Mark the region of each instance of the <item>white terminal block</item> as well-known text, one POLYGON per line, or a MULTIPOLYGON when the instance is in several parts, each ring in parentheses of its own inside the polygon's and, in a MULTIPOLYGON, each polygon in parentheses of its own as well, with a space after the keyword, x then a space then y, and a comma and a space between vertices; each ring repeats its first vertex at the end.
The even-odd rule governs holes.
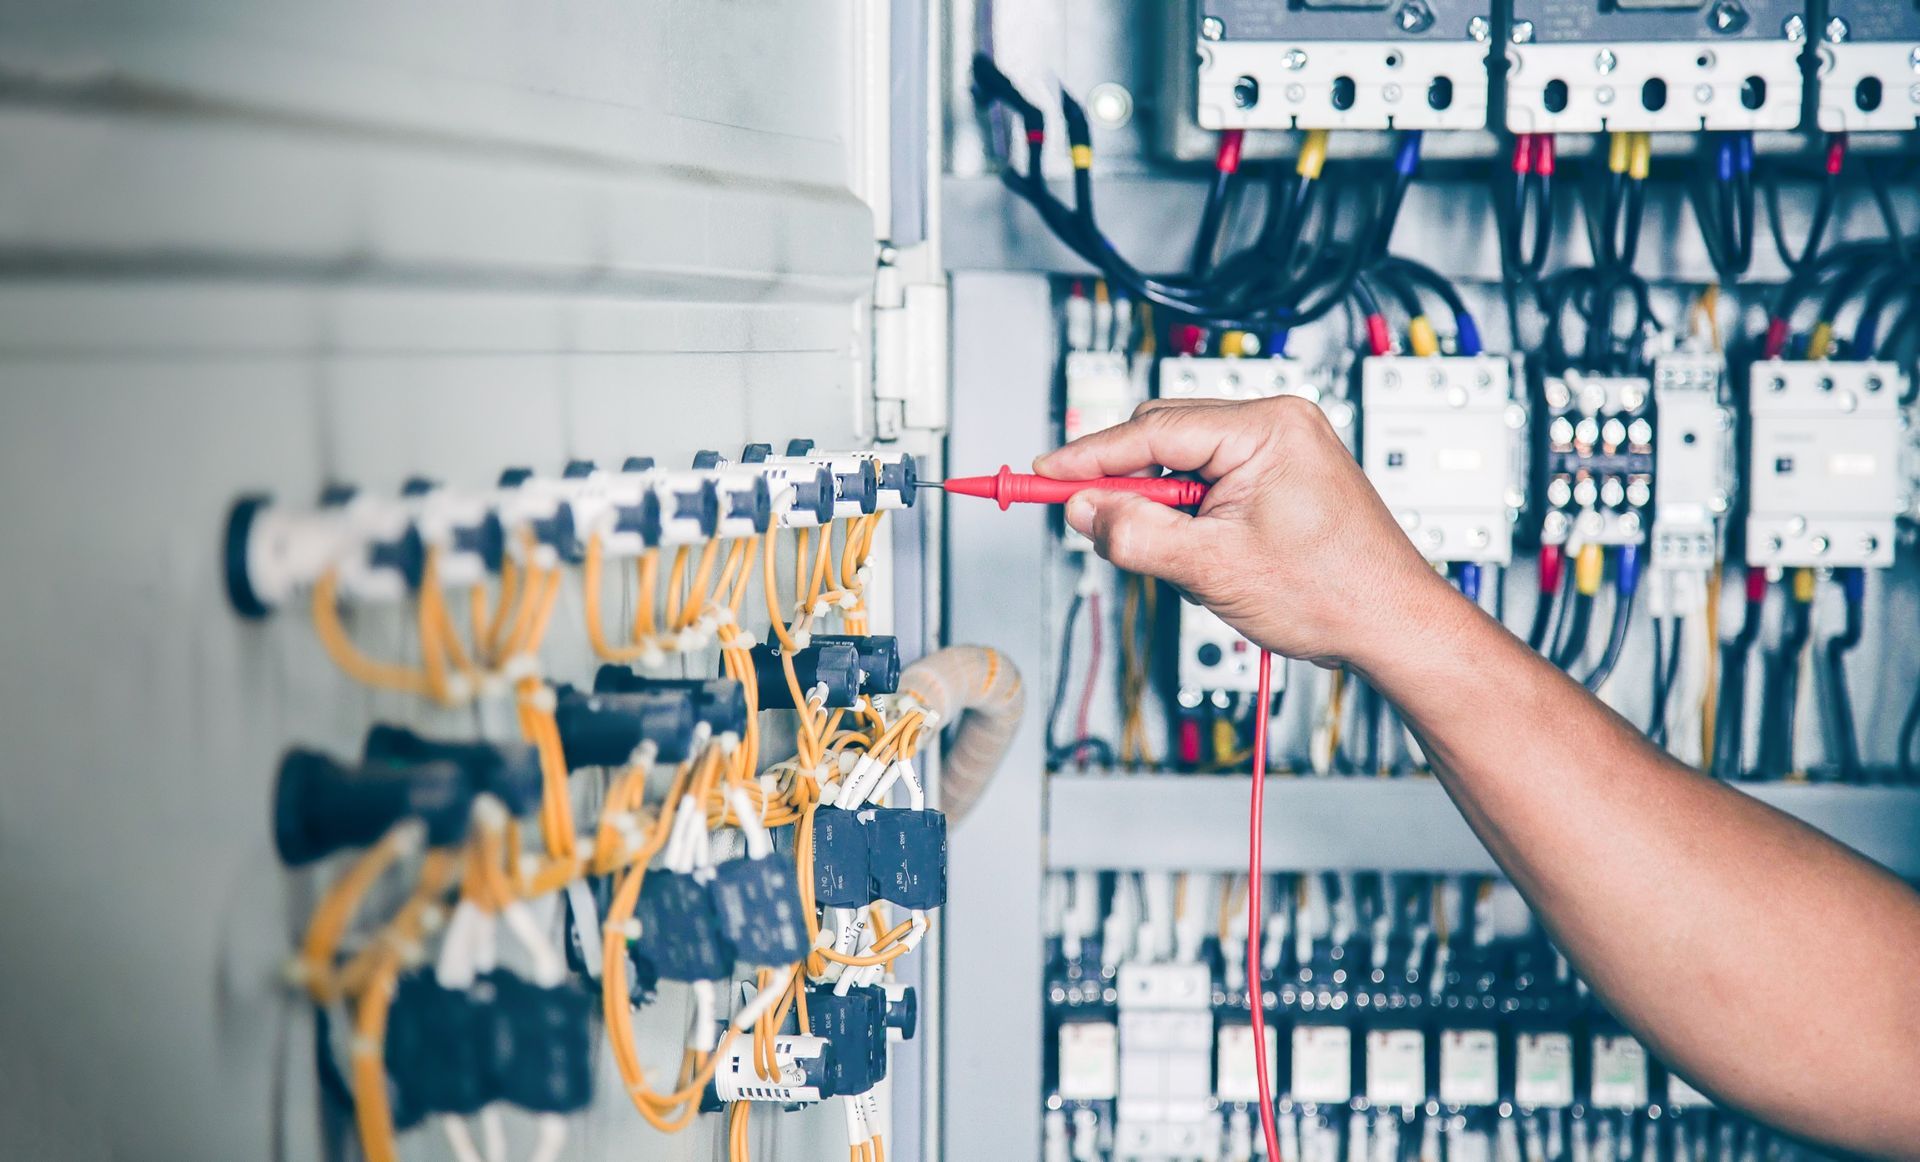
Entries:
MULTIPOLYGON (((1183 600, 1180 604, 1177 679, 1181 691, 1257 694, 1259 649, 1207 608, 1183 600)), ((1275 683, 1282 683, 1283 667, 1275 666, 1273 676, 1275 683)))
POLYGON ((503 546, 504 537, 498 518, 485 498, 479 494, 463 493, 437 484, 411 489, 404 499, 424 548, 436 551, 439 583, 450 588, 465 588, 483 583, 492 571, 483 545, 490 539, 496 548, 503 546))
POLYGON ((1911 131, 1920 127, 1920 72, 1914 65, 1920 58, 1920 19, 1909 5, 1878 5, 1871 15, 1907 24, 1908 39, 1823 41, 1817 49, 1817 127, 1826 132, 1911 131))
POLYGON ((1645 1049, 1635 1038, 1626 1035, 1612 1036, 1601 1035, 1591 1038, 1590 1101, 1596 1108, 1637 1109, 1647 1104, 1649 1095, 1648 1061, 1645 1049))
POLYGON ((738 1037, 722 1054, 713 1075, 715 1093, 721 1102, 754 1101, 789 1103, 814 1103, 822 1100, 821 1087, 826 1078, 829 1044, 823 1038, 799 1035, 779 1035, 774 1038, 774 1050, 778 1073, 774 1079, 762 1079, 754 1063, 752 1037, 738 1037))
POLYGON ((1143 963, 1130 961, 1120 964, 1116 980, 1117 1004, 1123 1011, 1132 1008, 1210 1011, 1212 997, 1211 971, 1203 963, 1143 963))
POLYGON ((1421 1105, 1427 1101, 1426 1040, 1424 1032, 1416 1028, 1378 1028, 1368 1030, 1365 1039, 1365 1081, 1367 1098, 1373 1106, 1412 1108, 1421 1105))
MULTIPOLYGON (((1110 428, 1128 420, 1142 399, 1141 386, 1131 373, 1127 354, 1115 351, 1073 351, 1068 354, 1065 363, 1065 407, 1063 421, 1063 441, 1070 442, 1088 434, 1110 428)), ((1070 551, 1084 551, 1091 548, 1091 540, 1070 527, 1065 527, 1063 542, 1070 551)))
POLYGON ((1512 396, 1512 367, 1505 358, 1484 355, 1472 357, 1371 357, 1362 362, 1362 462, 1369 479, 1414 543, 1430 561, 1505 564, 1511 560, 1513 524, 1526 498, 1526 411, 1512 396))
POLYGON ((1906 510, 1910 485, 1903 472, 1903 451, 1910 443, 1900 399, 1906 380, 1893 362, 1758 361, 1749 369, 1751 440, 1748 471, 1747 564, 1756 567, 1887 567, 1894 562, 1895 519, 1906 510))
MULTIPOLYGON (((1215 1095, 1222 1103, 1256 1103, 1259 1097, 1252 1024, 1227 1023, 1219 1026, 1216 1036, 1216 1072, 1215 1095)), ((1265 1040, 1265 1063, 1271 1091, 1276 1094, 1282 1092, 1277 1070, 1279 1032, 1268 1025, 1265 1040)))
POLYGON ((1345 1025, 1296 1024, 1292 1032, 1292 1064, 1291 1093, 1296 1102, 1343 1105, 1352 1099, 1352 1029, 1345 1025))
POLYGON ((578 533, 580 526, 570 506, 570 497, 581 492, 583 488, 577 479, 531 475, 514 483, 504 484, 493 492, 492 501, 505 533, 508 554, 518 558, 525 553, 524 532, 535 527, 568 528, 578 533))
POLYGON ((1119 1029, 1114 1023, 1105 1021, 1074 1021, 1062 1023, 1058 1031, 1058 1093, 1061 1098, 1070 1101, 1111 1101, 1118 1097, 1119 1089, 1119 1029))
POLYGON ((902 451, 890 451, 868 449, 847 454, 855 459, 869 461, 874 464, 876 478, 875 511, 895 511, 911 507, 916 497, 917 463, 912 454, 902 451))
POLYGON ((1488 42, 1471 38, 1463 25, 1447 37, 1370 40, 1253 40, 1199 41, 1196 118, 1203 129, 1310 129, 1433 130, 1485 128, 1488 99, 1488 42))
POLYGON ((1792 130, 1800 123, 1803 84, 1798 59, 1803 44, 1780 35, 1769 38, 1608 42, 1603 40, 1511 43, 1507 49, 1506 127, 1514 134, 1792 130))
POLYGON ((1146 964, 1131 962, 1121 964, 1116 983, 1119 1012, 1119 1062, 1115 1136, 1115 1157, 1176 1159, 1213 1156, 1218 1147, 1219 1119, 1214 1115, 1212 1074, 1214 1044, 1210 969, 1203 963, 1146 964))
POLYGON ((1496 1031, 1489 1028, 1451 1028, 1440 1032, 1439 1069, 1439 1101, 1449 1106, 1492 1106, 1500 1101, 1499 1043, 1496 1031))
POLYGON ((241 501, 230 518, 229 542, 239 559, 229 563, 230 571, 236 563, 252 598, 268 611, 280 607, 331 569, 338 567, 362 539, 345 504, 302 510, 289 509, 257 497, 241 501), (233 543, 238 536, 244 536, 244 545, 233 543))
POLYGON ((1719 525, 1731 508, 1734 486, 1734 414, 1722 403, 1725 359, 1717 353, 1674 353, 1657 358, 1654 366, 1653 391, 1658 421, 1655 444, 1657 471, 1649 562, 1654 569, 1711 570, 1717 556, 1719 525))
POLYGON ((1522 1108, 1562 1108, 1572 1105, 1574 1100, 1574 1059, 1572 1038, 1567 1032, 1522 1032, 1515 1038, 1515 1074, 1514 1089, 1515 1103, 1522 1108))

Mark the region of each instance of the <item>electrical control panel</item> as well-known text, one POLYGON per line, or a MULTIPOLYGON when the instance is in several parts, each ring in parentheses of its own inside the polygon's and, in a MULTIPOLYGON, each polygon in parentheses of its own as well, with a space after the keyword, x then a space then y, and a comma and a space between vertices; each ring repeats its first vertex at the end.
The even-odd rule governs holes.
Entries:
POLYGON ((1512 368, 1507 360, 1493 356, 1458 357, 1371 357, 1362 363, 1362 461, 1368 476, 1408 535, 1431 561, 1505 564, 1511 559, 1512 525, 1525 501, 1525 409, 1511 396, 1512 368))
POLYGON ((1654 456, 1660 467, 1650 542, 1650 563, 1654 568, 1710 570, 1717 559, 1720 523, 1731 509, 1734 484, 1733 414, 1723 401, 1725 359, 1717 353, 1673 353, 1656 359, 1652 391, 1658 418, 1654 456))
POLYGON ((1208 0, 1200 6, 1197 118, 1205 129, 1478 129, 1485 125, 1492 12, 1485 0, 1361 0, 1346 2, 1275 3, 1270 0, 1208 0))
POLYGON ((1888 566, 1894 562, 1895 519, 1906 507, 1909 484, 1901 472, 1907 437, 1900 401, 1906 380, 1897 364, 1885 362, 1773 361, 1756 362, 1749 371, 1750 451, 1747 476, 1746 556, 1752 566, 1888 566))
POLYGON ((1802 0, 1625 0, 1611 4, 1590 0, 1514 0, 1508 31, 1505 123, 1510 132, 1527 134, 1613 131, 1790 130, 1800 123, 1803 84, 1798 61, 1809 32, 1802 0))
POLYGON ((1873 0, 1829 0, 1817 39, 1817 127, 1828 132, 1905 131, 1920 125, 1920 7, 1907 3, 1884 3, 1873 0))
POLYGON ((1540 537, 1543 544, 1639 545, 1646 539, 1654 492, 1655 454, 1655 416, 1650 382, 1645 378, 1590 376, 1570 371, 1563 376, 1546 378, 1543 386, 1545 443, 1543 509, 1540 537))
POLYGON ((1183 692, 1252 694, 1257 691, 1258 650, 1224 621, 1203 606, 1184 601, 1180 604, 1178 683, 1183 692))

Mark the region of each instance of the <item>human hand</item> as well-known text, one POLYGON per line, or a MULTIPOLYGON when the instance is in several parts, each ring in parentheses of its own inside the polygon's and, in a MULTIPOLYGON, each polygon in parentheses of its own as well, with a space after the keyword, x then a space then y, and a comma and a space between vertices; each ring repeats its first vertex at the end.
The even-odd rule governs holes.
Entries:
POLYGON ((1297 396, 1250 401, 1148 401, 1128 422, 1081 438, 1034 461, 1034 471, 1060 480, 1136 474, 1159 468, 1195 472, 1212 485, 1196 516, 1125 493, 1089 491, 1077 494, 1066 508, 1067 523, 1092 539, 1099 554, 1120 568, 1161 578, 1186 591, 1250 640, 1281 655, 1369 669, 1376 660, 1391 657, 1435 612, 1461 600, 1412 545, 1316 405, 1297 396))

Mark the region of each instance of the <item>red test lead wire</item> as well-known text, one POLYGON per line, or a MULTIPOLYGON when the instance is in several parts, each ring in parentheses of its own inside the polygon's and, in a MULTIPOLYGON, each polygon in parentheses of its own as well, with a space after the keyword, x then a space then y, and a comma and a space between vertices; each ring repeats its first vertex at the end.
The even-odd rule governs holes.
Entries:
POLYGON ((1082 480, 1061 480, 1030 474, 1014 473, 1004 464, 995 475, 951 478, 937 485, 949 493, 992 499, 1004 510, 1017 503, 1062 504, 1079 492, 1091 490, 1132 493, 1174 508, 1198 505, 1206 494, 1208 486, 1205 482, 1172 477, 1104 477, 1082 480))
POLYGON ((1269 1161, 1281 1159, 1268 1062, 1265 1001, 1262 977, 1263 841, 1264 791, 1267 760, 1267 735, 1271 706, 1272 653, 1263 649, 1259 656, 1252 757, 1249 834, 1248 937, 1246 961, 1261 1130, 1269 1161))

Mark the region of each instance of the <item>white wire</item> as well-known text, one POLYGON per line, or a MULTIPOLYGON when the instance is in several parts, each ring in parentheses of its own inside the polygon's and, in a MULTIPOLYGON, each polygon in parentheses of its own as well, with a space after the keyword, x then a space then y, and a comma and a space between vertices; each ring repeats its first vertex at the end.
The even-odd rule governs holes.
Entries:
POLYGON ((438 1120, 454 1156, 457 1162, 486 1162, 474 1141, 469 1127, 460 1115, 442 1115, 438 1120))

